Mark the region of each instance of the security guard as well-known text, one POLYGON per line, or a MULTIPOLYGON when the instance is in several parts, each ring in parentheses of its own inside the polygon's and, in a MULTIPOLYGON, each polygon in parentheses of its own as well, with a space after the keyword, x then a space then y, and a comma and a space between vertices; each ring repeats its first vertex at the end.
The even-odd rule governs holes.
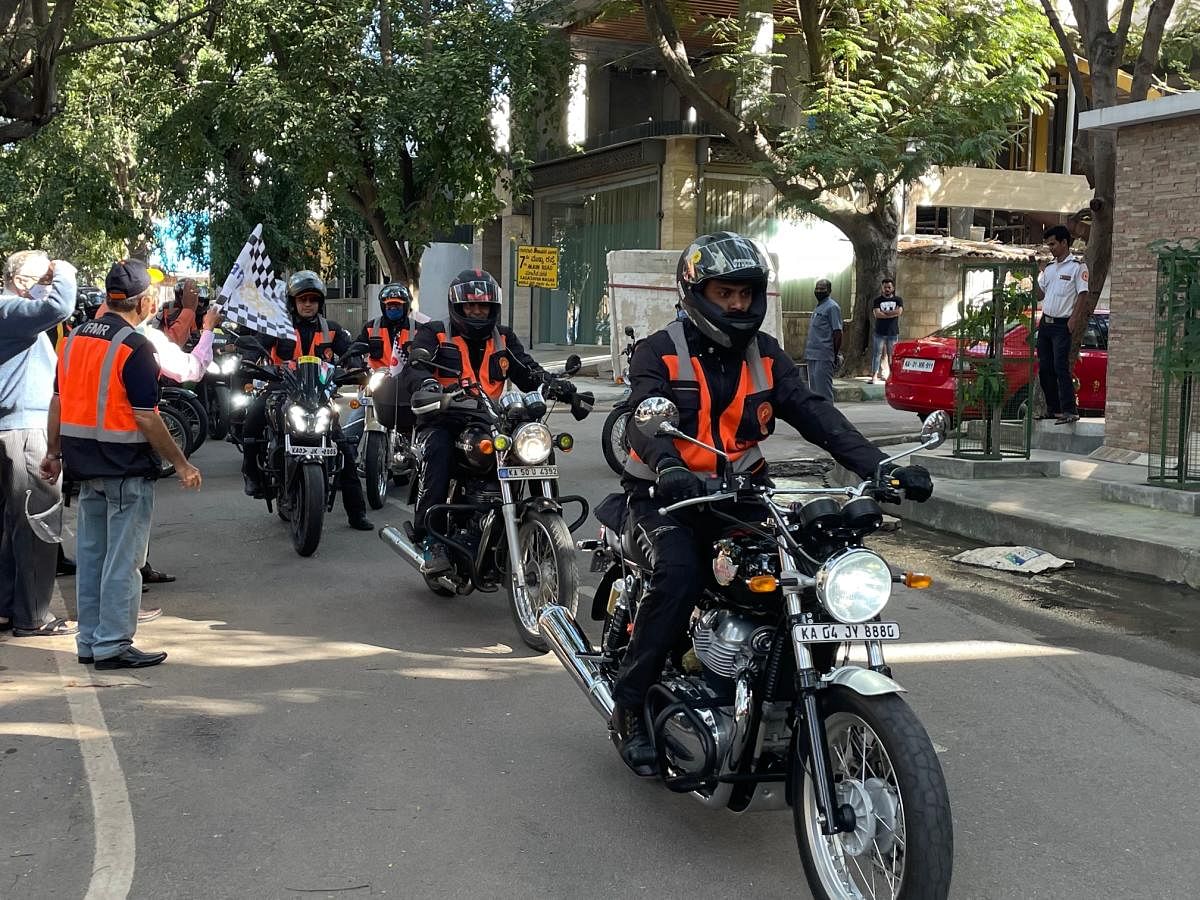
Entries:
MULTIPOLYGON (((434 368, 421 363, 410 363, 402 379, 408 395, 419 389, 456 386, 461 379, 477 382, 489 397, 499 398, 508 379, 526 392, 546 384, 546 395, 569 401, 576 389, 569 381, 553 378, 527 353, 512 330, 500 324, 501 288, 487 271, 464 269, 451 283, 448 290, 450 329, 436 321, 420 325, 411 347, 427 349, 433 356, 434 368)), ((426 518, 429 507, 446 502, 450 484, 453 442, 459 428, 452 413, 419 428, 416 441, 421 453, 420 485, 413 521, 416 539, 425 541, 424 574, 435 575, 445 571, 451 566, 446 549, 440 542, 427 540, 426 518)))
POLYGON ((368 364, 372 370, 389 370, 397 364, 397 349, 402 353, 412 339, 409 312, 411 305, 411 295, 407 287, 398 283, 390 283, 382 286, 378 297, 381 316, 367 322, 358 338, 360 342, 371 344, 374 339, 378 339, 383 347, 373 346, 368 358, 368 364))
MULTIPOLYGON (((275 365, 283 365, 305 356, 316 356, 332 362, 346 353, 351 343, 349 333, 336 322, 324 318, 325 286, 317 274, 306 269, 292 274, 287 283, 287 305, 294 327, 294 339, 262 338, 260 342, 275 365)), ((261 469, 261 463, 266 425, 266 394, 258 398, 248 407, 243 432, 243 472, 245 492, 254 497, 264 497, 261 469)), ((356 453, 354 445, 345 439, 339 427, 332 435, 342 451, 344 465, 339 477, 340 492, 350 528, 366 531, 374 530, 366 515, 366 503, 362 485, 357 476, 356 453)))
POLYGON ((1042 312, 1037 334, 1037 347, 1040 383, 1045 397, 1049 416, 1055 418, 1057 424, 1069 424, 1079 420, 1070 361, 1071 338, 1082 326, 1087 309, 1088 271, 1083 261, 1070 254, 1071 235, 1066 226, 1058 225, 1045 230, 1043 238, 1054 260, 1042 266, 1037 283, 1043 295, 1042 312))
MULTIPOLYGON (((628 429, 631 451, 623 479, 630 515, 654 565, 651 577, 615 687, 617 704, 612 723, 623 759, 639 774, 652 774, 655 754, 642 719, 646 692, 660 677, 666 658, 684 631, 702 589, 701 573, 710 566, 711 542, 716 536, 700 516, 681 513, 660 516, 657 508, 702 494, 702 476, 739 474, 753 483, 767 480, 767 464, 758 445, 775 431, 777 416, 792 426, 807 440, 830 452, 844 467, 868 479, 885 455, 867 441, 832 404, 806 387, 793 362, 774 338, 759 331, 766 314, 770 263, 758 244, 737 234, 724 232, 698 237, 678 258, 677 289, 688 321, 676 321, 640 342, 631 362, 631 409, 649 397, 667 397, 679 408, 681 431, 728 454, 728 460, 686 441, 665 436, 646 436, 635 428, 628 429)), ((926 500, 933 490, 928 473, 918 465, 893 471, 910 500, 926 500)))

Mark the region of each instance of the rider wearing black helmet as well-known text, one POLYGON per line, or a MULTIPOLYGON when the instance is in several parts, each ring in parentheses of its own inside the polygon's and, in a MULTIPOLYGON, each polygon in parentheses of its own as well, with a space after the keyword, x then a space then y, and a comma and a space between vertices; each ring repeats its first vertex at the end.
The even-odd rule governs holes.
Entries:
MULTIPOLYGON (((305 356, 317 356, 329 361, 339 358, 350 348, 350 334, 336 322, 325 318, 325 285, 315 272, 302 270, 292 274, 287 283, 287 306, 294 329, 294 339, 284 339, 261 336, 259 340, 274 364, 286 364, 305 356)), ((266 395, 258 398, 248 407, 243 432, 243 472, 246 494, 257 497, 263 496, 261 457, 266 421, 266 395)), ((340 427, 336 426, 332 436, 342 449, 344 464, 339 479, 340 491, 350 526, 358 530, 373 530, 373 526, 366 516, 366 503, 362 485, 358 478, 355 446, 344 439, 340 427)))
MULTIPOLYGON (((615 686, 616 705, 612 725, 624 761, 639 774, 653 774, 656 757, 642 715, 647 690, 659 679, 668 656, 683 634, 703 587, 702 573, 711 566, 712 522, 687 510, 661 516, 657 508, 701 495, 704 478, 713 474, 756 481, 767 479, 767 464, 757 445, 775 431, 776 416, 794 427, 807 440, 831 453, 843 466, 867 479, 885 455, 865 439, 833 405, 807 389, 796 367, 775 338, 759 331, 768 311, 770 261, 757 243, 737 234, 722 232, 699 237, 681 254, 677 267, 677 288, 686 320, 678 320, 640 342, 630 364, 631 409, 649 397, 668 397, 679 409, 679 427, 685 434, 727 453, 727 459, 686 441, 665 436, 645 436, 632 426, 627 433, 632 448, 622 481, 637 539, 653 561, 653 570, 615 686)), ((932 489, 927 471, 915 466, 894 472, 912 500, 926 499, 932 489)))
MULTIPOLYGON (((436 320, 419 326, 411 348, 423 348, 433 354, 434 367, 414 362, 404 371, 405 390, 410 393, 421 388, 454 387, 462 377, 478 383, 489 396, 498 399, 508 379, 527 392, 546 384, 546 395, 569 400, 576 390, 570 382, 552 377, 526 352, 512 329, 500 324, 501 288, 487 271, 465 269, 448 286, 450 329, 436 320)), ((417 539, 425 542, 425 562, 421 570, 430 575, 444 572, 450 565, 445 547, 439 542, 426 539, 426 514, 431 506, 446 502, 450 483, 453 439, 458 435, 452 413, 422 425, 416 437, 421 451, 420 487, 413 522, 417 539)))

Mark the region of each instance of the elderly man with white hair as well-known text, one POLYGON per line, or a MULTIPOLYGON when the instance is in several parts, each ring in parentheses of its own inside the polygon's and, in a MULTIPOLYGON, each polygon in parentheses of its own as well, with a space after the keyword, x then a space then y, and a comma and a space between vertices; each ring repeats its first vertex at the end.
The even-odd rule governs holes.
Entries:
POLYGON ((49 259, 45 253, 29 250, 11 254, 4 268, 4 289, 0 296, 0 629, 12 628, 15 637, 73 634, 78 630, 73 623, 49 613, 56 567, 56 547, 37 538, 26 516, 28 491, 28 511, 35 514, 51 508, 59 499, 59 488, 38 478, 38 465, 46 453, 48 412, 54 388, 56 354, 45 332, 72 314, 76 300, 75 268, 65 261, 49 259))

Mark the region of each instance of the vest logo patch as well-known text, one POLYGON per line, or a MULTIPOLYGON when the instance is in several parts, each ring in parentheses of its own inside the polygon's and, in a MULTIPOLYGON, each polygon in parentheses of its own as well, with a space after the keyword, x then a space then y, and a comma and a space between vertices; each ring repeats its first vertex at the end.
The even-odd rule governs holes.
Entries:
POLYGON ((498 358, 498 365, 501 372, 506 378, 509 367, 509 361, 507 357, 501 354, 498 358))
POLYGON ((758 406, 756 414, 760 426, 761 434, 765 437, 769 435, 768 427, 773 417, 773 406, 768 402, 763 402, 758 406))

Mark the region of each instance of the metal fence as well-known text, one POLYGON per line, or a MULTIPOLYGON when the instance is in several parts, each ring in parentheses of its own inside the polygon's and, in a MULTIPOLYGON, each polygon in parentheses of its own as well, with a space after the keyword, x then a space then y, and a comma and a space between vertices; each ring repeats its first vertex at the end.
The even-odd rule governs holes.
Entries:
POLYGON ((1150 245, 1158 258, 1155 310, 1155 338, 1152 387, 1149 482, 1155 485, 1193 491, 1200 490, 1200 403, 1196 395, 1200 384, 1200 240, 1160 241, 1150 245))
POLYGON ((947 330, 956 340, 952 368, 955 384, 955 456, 983 459, 1030 458, 1036 353, 1035 330, 1037 303, 1033 289, 1034 268, 1025 264, 998 263, 965 265, 962 272, 963 298, 958 322, 947 330))

